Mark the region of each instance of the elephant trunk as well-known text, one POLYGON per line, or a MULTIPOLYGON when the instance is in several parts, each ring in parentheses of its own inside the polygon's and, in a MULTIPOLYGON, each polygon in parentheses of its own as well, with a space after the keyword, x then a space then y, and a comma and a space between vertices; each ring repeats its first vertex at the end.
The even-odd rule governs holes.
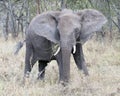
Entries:
POLYGON ((72 47, 72 45, 71 47, 69 43, 61 42, 61 47, 62 57, 61 57, 62 59, 62 63, 60 67, 60 81, 64 81, 62 82, 67 83, 69 81, 70 75, 70 58, 72 47))

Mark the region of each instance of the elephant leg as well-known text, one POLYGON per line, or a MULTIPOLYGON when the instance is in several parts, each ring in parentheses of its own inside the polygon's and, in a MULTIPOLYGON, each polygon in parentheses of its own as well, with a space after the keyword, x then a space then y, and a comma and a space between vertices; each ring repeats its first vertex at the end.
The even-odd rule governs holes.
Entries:
POLYGON ((32 55, 33 51, 32 46, 29 46, 31 45, 26 43, 26 50, 25 63, 24 76, 25 77, 27 77, 28 78, 31 71, 31 68, 30 59, 32 55))
POLYGON ((72 53, 76 64, 79 69, 82 70, 82 64, 80 62, 80 45, 78 43, 76 46, 76 50, 75 54, 72 53))
POLYGON ((37 58, 34 52, 33 55, 33 56, 31 60, 31 69, 32 69, 37 60, 37 58))
POLYGON ((43 80, 45 75, 45 68, 47 65, 48 61, 43 61, 39 60, 38 63, 39 63, 38 66, 39 73, 38 74, 38 78, 37 79, 43 80))
POLYGON ((89 75, 86 64, 84 57, 83 51, 82 44, 78 44, 80 45, 80 50, 79 48, 80 52, 80 62, 82 66, 82 68, 84 72, 85 75, 89 75))
POLYGON ((73 54, 74 59, 76 64, 79 69, 83 69, 83 71, 85 75, 89 75, 85 61, 82 47, 82 44, 77 44, 76 47, 76 52, 77 53, 73 54))

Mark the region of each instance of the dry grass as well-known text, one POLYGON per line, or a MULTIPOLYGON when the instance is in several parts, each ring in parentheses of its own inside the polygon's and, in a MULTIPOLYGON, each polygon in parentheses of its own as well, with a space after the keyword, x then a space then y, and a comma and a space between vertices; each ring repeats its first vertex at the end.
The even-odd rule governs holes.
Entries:
POLYGON ((102 44, 93 40, 90 41, 85 44, 84 47, 85 58, 87 63, 90 76, 85 77, 82 71, 79 71, 75 65, 73 60, 71 60, 71 80, 70 85, 66 87, 62 87, 62 86, 58 84, 58 67, 55 61, 52 61, 46 69, 46 74, 45 81, 37 81, 36 79, 38 71, 37 68, 37 63, 34 67, 32 71, 31 76, 28 82, 27 82, 24 86, 22 81, 23 79, 24 59, 25 52, 25 48, 22 48, 22 49, 17 56, 13 56, 13 48, 16 43, 11 40, 7 42, 4 42, 1 38, 0 41, 0 96, 120 96, 120 40, 116 42, 116 40, 111 43, 105 42, 107 43, 102 44))

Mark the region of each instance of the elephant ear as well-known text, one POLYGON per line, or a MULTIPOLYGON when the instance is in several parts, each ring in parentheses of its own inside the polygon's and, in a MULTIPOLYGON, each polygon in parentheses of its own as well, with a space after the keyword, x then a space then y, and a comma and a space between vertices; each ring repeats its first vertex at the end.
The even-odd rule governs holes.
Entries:
POLYGON ((57 23, 57 17, 58 17, 60 13, 58 12, 47 12, 49 13, 42 14, 38 16, 34 19, 33 20, 31 25, 33 25, 31 27, 34 33, 40 36, 44 37, 49 40, 53 42, 54 43, 59 43, 60 38, 59 33, 57 29, 57 25, 58 21, 57 23))
POLYGON ((81 27, 80 40, 82 44, 86 42, 93 34, 94 32, 99 31, 102 27, 107 21, 106 17, 100 12, 96 10, 92 9, 85 9, 79 12, 76 13, 80 16, 81 22, 80 20, 81 24, 81 27))

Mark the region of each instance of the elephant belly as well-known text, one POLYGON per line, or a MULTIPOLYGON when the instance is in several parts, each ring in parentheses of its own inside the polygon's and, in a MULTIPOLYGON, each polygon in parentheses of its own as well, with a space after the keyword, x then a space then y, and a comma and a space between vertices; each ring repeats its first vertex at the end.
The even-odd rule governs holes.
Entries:
POLYGON ((35 54, 37 58, 37 60, 41 60, 50 61, 52 56, 52 50, 48 49, 50 50, 43 50, 40 48, 41 49, 36 49, 35 52, 35 54))
POLYGON ((47 39, 40 36, 36 36, 36 37, 32 39, 32 43, 34 48, 33 47, 34 51, 33 54, 35 54, 38 60, 41 60, 50 61, 53 53, 52 52, 52 43, 48 40, 47 39))

